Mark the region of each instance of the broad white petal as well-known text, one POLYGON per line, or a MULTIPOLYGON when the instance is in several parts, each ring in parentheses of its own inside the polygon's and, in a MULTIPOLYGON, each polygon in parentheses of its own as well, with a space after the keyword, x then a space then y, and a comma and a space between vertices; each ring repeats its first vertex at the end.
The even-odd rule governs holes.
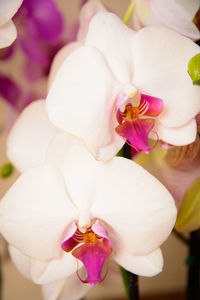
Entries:
POLYGON ((65 284, 65 280, 60 280, 62 281, 57 281, 53 283, 45 285, 42 286, 42 292, 44 300, 61 300, 58 298, 59 296, 62 292, 65 284))
POLYGON ((21 274, 25 277, 30 280, 32 280, 31 276, 31 272, 30 268, 31 264, 31 258, 23 254, 18 250, 14 247, 10 245, 8 245, 8 248, 10 256, 14 264, 21 274))
POLYGON ((17 11, 21 5, 23 1, 24 0, 1 0, 0 3, 0 25, 4 24, 5 23, 11 19, 17 11))
POLYGON ((89 284, 84 284, 78 279, 77 274, 74 274, 67 278, 68 279, 64 282, 58 282, 48 285, 46 285, 42 287, 44 299, 47 300, 78 300, 83 298, 91 288, 89 284))
POLYGON ((122 247, 121 251, 117 252, 114 256, 115 261, 127 270, 135 274, 142 276, 147 276, 149 277, 154 276, 161 272, 163 267, 163 258, 162 253, 160 249, 157 249, 149 254, 144 256, 134 256, 128 251, 124 248, 122 247))
POLYGON ((143 26, 140 19, 138 14, 137 11, 137 6, 136 6, 133 11, 132 16, 132 28, 137 31, 143 27, 143 26))
POLYGON ((113 103, 120 87, 119 87, 112 74, 102 54, 94 48, 88 47, 81 47, 75 51, 64 61, 50 89, 47 99, 47 108, 50 120, 58 127, 66 131, 87 141, 88 144, 95 146, 104 146, 112 142, 113 136, 113 129, 111 131, 113 115, 113 103))
POLYGON ((97 48, 104 56, 113 73, 120 82, 124 84, 130 84, 132 76, 134 71, 133 66, 132 55, 132 47, 131 49, 132 42, 135 32, 129 28, 115 15, 111 13, 99 13, 91 20, 88 33, 86 39, 85 44, 97 48))
POLYGON ((79 42, 73 42, 69 44, 68 44, 61 49, 55 56, 51 65, 50 74, 49 72, 48 81, 48 91, 54 80, 59 69, 66 58, 75 50, 79 48, 82 44, 79 42))
POLYGON ((197 130, 196 120, 194 119, 188 123, 184 126, 176 127, 168 127, 164 126, 161 122, 157 121, 153 130, 158 133, 159 139, 169 144, 175 145, 176 146, 187 145, 195 141, 197 130))
POLYGON ((27 256, 23 254, 13 246, 9 246, 9 252, 12 259, 15 265, 21 274, 32 281, 37 284, 49 284, 59 280, 62 280, 71 275, 75 273, 77 269, 77 263, 73 256, 69 253, 65 253, 64 251, 59 259, 53 259, 47 262, 42 262, 27 256))
POLYGON ((113 127, 114 135, 113 139, 114 139, 112 143, 106 146, 101 148, 93 147, 89 145, 87 145, 88 150, 90 151, 97 160, 104 161, 112 159, 119 151, 123 146, 125 143, 125 142, 122 137, 121 137, 116 133, 115 132, 115 127, 118 125, 114 126, 113 127))
POLYGON ((91 213, 93 217, 97 217, 105 221, 110 226, 108 230, 112 233, 115 244, 119 243, 123 243, 130 253, 134 255, 144 255, 148 254, 160 246, 166 240, 172 229, 176 218, 176 210, 173 198, 161 183, 140 166, 127 159, 119 157, 117 157, 103 165, 99 171, 99 175, 96 188, 96 194, 93 205, 91 209, 91 213))
POLYGON ((13 22, 11 21, 12 20, 8 21, 4 24, 0 25, 0 48, 8 47, 9 46, 13 43, 17 36, 17 33, 16 28, 13 22))
POLYGON ((16 182, 4 196, 0 203, 0 231, 8 242, 24 254, 38 260, 45 261, 55 258, 61 258, 62 250, 60 245, 65 234, 68 225, 75 219, 77 219, 77 212, 70 200, 60 172, 54 167, 50 165, 44 165, 22 174, 16 182))
POLYGON ((198 29, 192 21, 195 15, 199 8, 200 4, 199 0, 194 0, 190 1, 186 0, 176 0, 172 1, 160 0, 150 0, 150 6, 155 19, 162 24, 192 39, 196 40, 200 38, 200 34, 198 29))
POLYGON ((97 13, 101 12, 105 12, 107 11, 106 9, 100 1, 96 0, 91 0, 87 2, 86 3, 82 8, 80 12, 79 21, 79 29, 77 37, 78 41, 83 42, 85 41, 86 36, 88 32, 89 25, 91 20, 97 13))
POLYGON ((27 107, 23 111, 15 123, 9 134, 7 144, 7 155, 11 161, 16 167, 19 171, 23 172, 44 163, 46 152, 49 144, 52 139, 59 131, 49 120, 47 114, 44 100, 39 100, 32 103, 27 107))
POLYGON ((92 203, 94 199, 94 195, 96 182, 96 174, 98 171, 98 167, 101 163, 96 161, 84 145, 82 141, 68 134, 63 133, 57 136, 52 142, 48 150, 47 157, 47 161, 52 163, 58 167, 61 171, 64 177, 67 189, 74 204, 81 210, 88 210, 92 203))
MULTIPOLYGON (((180 5, 178 6, 183 7, 186 17, 187 15, 188 20, 192 20, 200 7, 200 3, 199 0, 194 0, 190 1, 186 0, 175 0, 170 2, 174 3, 169 5, 180 5)), ((154 3, 161 1, 161 2, 165 2, 166 1, 162 0, 157 1, 153 0, 154 3)), ((165 5, 165 3, 162 3, 162 5, 165 5)))
POLYGON ((174 127, 181 126, 189 122, 200 110, 200 86, 194 86, 190 77, 187 71, 188 63, 191 58, 199 52, 199 46, 192 41, 169 29, 162 27, 146 27, 135 34, 133 55, 134 61, 134 85, 143 91, 153 96, 160 98, 164 101, 164 107, 163 111, 159 117, 160 121, 167 127, 174 127))

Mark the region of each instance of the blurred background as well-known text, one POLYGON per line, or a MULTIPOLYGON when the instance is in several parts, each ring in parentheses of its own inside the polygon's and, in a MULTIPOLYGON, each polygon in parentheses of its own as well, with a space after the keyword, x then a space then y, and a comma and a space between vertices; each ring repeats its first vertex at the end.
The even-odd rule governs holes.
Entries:
MULTIPOLYGON (((6 138, 10 128, 19 113, 29 102, 45 96, 47 83, 47 76, 50 63, 54 55, 62 45, 74 40, 78 26, 78 16, 83 1, 77 0, 72 1, 66 0, 54 0, 58 7, 58 11, 62 14, 63 21, 62 30, 55 42, 50 41, 48 45, 44 45, 44 41, 40 41, 40 46, 42 43, 43 54, 37 52, 41 49, 37 49, 31 54, 31 41, 26 30, 28 26, 25 18, 26 8, 14 18, 18 28, 18 33, 21 37, 17 40, 10 50, 1 50, 0 55, 0 168, 8 162, 6 155, 6 138), (46 53, 49 58, 47 62, 42 62, 42 55, 46 53), (24 41, 29 42, 30 49, 27 49, 24 41), (5 90, 9 91, 9 95, 5 90)), ((165 263, 163 272, 159 275, 153 278, 140 278, 140 293, 143 299, 173 299, 184 299, 184 293, 186 285, 187 275, 186 261, 188 253, 186 246, 175 236, 172 234, 168 240, 162 247, 165 263)), ((2 259, 1 264, 2 270, 3 300, 25 299, 34 300, 42 300, 40 287, 23 278, 18 272, 10 261, 6 248, 5 242, 1 238, 1 255, 2 259)), ((107 278, 104 283, 93 288, 85 299, 125 299, 125 293, 118 268, 117 266, 112 266, 113 272, 108 273, 107 278)), ((119 17, 123 16, 129 4, 129 0, 104 0, 103 2, 108 9, 116 13, 119 17)), ((9 177, 0 177, 0 199, 20 174, 15 170, 9 177)))

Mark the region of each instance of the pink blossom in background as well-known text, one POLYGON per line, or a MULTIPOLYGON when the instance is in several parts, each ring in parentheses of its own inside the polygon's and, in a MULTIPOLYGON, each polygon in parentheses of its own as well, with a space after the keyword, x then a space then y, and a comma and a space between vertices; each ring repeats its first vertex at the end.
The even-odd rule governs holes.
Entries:
POLYGON ((197 27, 193 22, 193 20, 200 7, 200 3, 199 0, 172 0, 168 1, 164 0, 135 0, 135 5, 132 18, 133 22, 133 29, 138 30, 147 26, 164 26, 172 29, 194 40, 200 39, 200 35, 199 31, 197 27))

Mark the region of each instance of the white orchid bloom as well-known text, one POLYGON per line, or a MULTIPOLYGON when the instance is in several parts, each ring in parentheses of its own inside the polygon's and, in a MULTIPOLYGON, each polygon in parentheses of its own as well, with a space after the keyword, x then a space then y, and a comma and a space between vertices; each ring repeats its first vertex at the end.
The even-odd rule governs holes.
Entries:
POLYGON ((200 39, 200 34, 198 29, 193 22, 194 17, 200 7, 200 3, 199 0, 168 0, 170 1, 162 0, 135 0, 135 5, 133 13, 133 28, 136 30, 140 29, 146 26, 165 26, 170 28, 194 40, 200 39))
POLYGON ((147 27, 136 33, 123 24, 118 17, 110 13, 98 13, 91 21, 84 46, 80 47, 70 54, 62 64, 50 89, 47 99, 47 108, 49 117, 54 125, 84 140, 97 159, 104 160, 109 159, 115 155, 126 141, 139 151, 148 152, 151 148, 148 144, 148 137, 155 139, 160 139, 167 143, 175 145, 184 145, 194 142, 196 135, 196 124, 195 117, 200 110, 200 86, 193 86, 192 81, 187 72, 188 61, 199 52, 199 46, 192 41, 169 29, 162 27, 147 27))
POLYGON ((11 19, 17 11, 21 5, 23 1, 24 0, 1 0, 0 3, 0 48, 2 48, 10 46, 11 43, 16 39, 17 35, 16 27, 15 26, 11 19))
POLYGON ((79 18, 79 30, 77 34, 77 40, 74 42, 70 43, 66 45, 62 48, 58 52, 54 58, 51 66, 50 73, 48 77, 48 89, 49 89, 61 65, 66 58, 67 57, 75 50, 82 46, 83 46, 86 37, 88 32, 89 26, 91 20, 97 13, 102 12, 106 12, 107 10, 106 9, 100 1, 96 0, 90 0, 84 4, 80 11, 79 18))
POLYGON ((130 160, 119 157, 107 162, 97 162, 87 150, 81 141, 54 128, 48 120, 45 109, 45 104, 43 100, 33 103, 27 107, 17 121, 11 132, 8 143, 8 153, 9 157, 23 173, 3 198, 0 203, 0 231, 8 242, 11 256, 15 264, 22 274, 36 283, 43 285, 45 300, 66 299, 77 300, 87 292, 88 286, 78 281, 75 274, 78 260, 78 275, 81 281, 94 285, 104 279, 105 275, 100 274, 103 264, 107 264, 107 258, 111 257, 124 268, 139 275, 148 276, 156 275, 162 270, 163 262, 161 251, 159 247, 166 239, 173 227, 176 216, 176 210, 173 199, 163 185, 138 165, 130 160), (85 280, 81 273, 84 266, 88 272, 85 280))

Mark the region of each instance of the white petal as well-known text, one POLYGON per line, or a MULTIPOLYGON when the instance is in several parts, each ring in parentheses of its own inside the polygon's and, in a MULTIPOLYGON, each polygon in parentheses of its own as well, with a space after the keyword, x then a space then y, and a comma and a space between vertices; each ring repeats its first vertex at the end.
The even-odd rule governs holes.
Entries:
POLYGON ((57 166, 62 172, 68 191, 73 202, 80 210, 88 210, 92 203, 94 199, 94 195, 96 178, 96 173, 98 170, 98 165, 101 164, 97 162, 86 148, 81 140, 74 137, 68 134, 60 134, 53 140, 48 150, 47 156, 47 160, 57 166))
POLYGON ((134 72, 134 85, 141 90, 154 96, 160 98, 164 101, 164 107, 163 111, 159 117, 160 121, 167 127, 172 127, 181 126, 189 122, 200 110, 200 86, 194 86, 190 77, 187 72, 188 62, 195 54, 199 53, 199 46, 192 41, 169 29, 162 27, 146 27, 138 32, 135 36, 134 43, 134 49, 133 53, 135 74, 134 72))
POLYGON ((47 148, 51 140, 59 131, 49 120, 47 114, 44 100, 40 100, 32 103, 26 108, 24 110, 17 120, 12 129, 8 137, 7 146, 7 155, 13 164, 22 172, 39 165, 44 162, 47 148))
POLYGON ((55 56, 51 65, 50 73, 48 77, 48 91, 54 80, 59 69, 66 58, 75 50, 79 48, 82 44, 79 42, 73 42, 69 44, 68 44, 61 49, 55 56))
POLYGON ((7 21, 5 24, 1 25, 0 26, 0 48, 8 47, 9 46, 13 43, 17 36, 17 33, 16 28, 13 22, 11 21, 7 21))
MULTIPOLYGON (((179 4, 179 6, 184 8, 185 15, 187 16, 188 20, 192 20, 200 7, 200 3, 199 0, 194 0, 190 1, 186 0, 175 0, 171 2, 174 4, 169 3, 171 4, 170 5, 176 4, 176 2, 178 6, 179 4)), ((166 1, 160 0, 158 0, 164 2, 166 1)), ((162 5, 165 5, 165 3, 162 3, 162 5)), ((155 0, 152 2, 156 2, 155 0)))
POLYGON ((74 207, 71 203, 65 186, 62 178, 58 170, 54 167, 50 165, 44 165, 21 175, 20 177, 2 199, 0 205, 0 231, 8 242, 24 254, 33 258, 43 261, 55 258, 59 258, 62 254, 62 250, 60 245, 65 234, 66 227, 75 219, 77 219, 77 213, 74 207))
POLYGON ((111 13, 99 13, 91 20, 88 33, 86 39, 85 44, 92 46, 98 49, 105 56, 106 60, 109 65, 111 70, 118 80, 124 84, 130 84, 133 73, 132 49, 131 46, 132 42, 135 32, 129 28, 115 15, 111 13))
POLYGON ((163 258, 162 253, 160 249, 157 249, 149 254, 144 256, 134 256, 124 248, 122 248, 121 251, 114 254, 114 258, 118 264, 119 264, 124 268, 129 271, 135 274, 142 276, 147 276, 149 277, 154 276, 161 272, 163 267, 163 258))
POLYGON ((43 286, 43 295, 45 300, 78 300, 83 298, 91 288, 88 284, 84 284, 78 279, 77 274, 74 274, 67 278, 68 279, 64 282, 59 282, 48 285, 43 286))
POLYGON ((119 135, 115 133, 115 127, 117 126, 113 126, 114 137, 112 138, 114 139, 112 143, 106 146, 101 148, 93 147, 89 145, 87 145, 88 149, 93 155, 97 160, 104 161, 112 159, 119 151, 123 146, 125 143, 125 142, 119 135))
POLYGON ((176 218, 176 209, 172 197, 162 184, 141 167, 133 162, 124 158, 117 157, 103 165, 99 171, 99 175, 96 188, 96 195, 91 212, 94 217, 98 217, 106 222, 110 227, 109 231, 112 233, 115 244, 122 243, 134 255, 144 255, 148 254, 160 246, 166 240, 172 229, 176 218))
POLYGON ((14 247, 9 245, 9 252, 14 263, 17 268, 21 274, 32 281, 37 284, 49 284, 56 281, 65 279, 66 277, 70 276, 76 272, 77 268, 77 263, 73 256, 69 253, 63 252, 61 258, 51 260, 47 262, 42 262, 27 256, 23 254, 14 247))
POLYGON ((158 133, 159 139, 169 144, 175 145, 176 146, 187 145, 195 141, 197 131, 197 127, 195 119, 194 119, 188 123, 184 126, 178 127, 168 127, 164 126, 161 122, 157 121, 153 130, 158 133))
POLYGON ((190 38, 196 40, 200 38, 200 34, 198 29, 192 21, 195 15, 198 10, 200 5, 199 0, 191 0, 193 1, 183 0, 168 1, 164 0, 156 0, 150 1, 150 5, 155 18, 162 24, 190 38))
POLYGON ((25 277, 30 280, 32 280, 31 276, 31 272, 30 268, 31 264, 31 258, 23 254, 14 247, 10 245, 9 244, 8 248, 10 256, 14 264, 21 274, 25 277))
POLYGON ((113 130, 111 130, 113 114, 113 105, 119 86, 116 87, 116 82, 105 61, 104 58, 98 50, 88 47, 81 47, 75 51, 65 60, 60 69, 51 88, 47 97, 47 108, 50 119, 55 125, 64 130, 87 141, 87 143, 96 146, 104 146, 112 142, 113 136, 113 130))
POLYGON ((104 12, 108 11, 106 9, 100 1, 96 0, 91 0, 87 2, 86 3, 82 8, 80 12, 79 21, 79 27, 80 25, 79 31, 77 36, 78 40, 79 41, 84 42, 87 34, 90 22, 94 15, 95 15, 100 12, 104 12))
POLYGON ((135 7, 132 14, 132 28, 137 31, 143 27, 141 21, 137 12, 137 6, 135 6, 135 7))
POLYGON ((24 0, 1 0, 0 3, 0 25, 5 23, 11 19, 17 11, 21 5, 23 1, 24 0))
POLYGON ((57 281, 53 283, 45 285, 42 286, 42 292, 44 300, 61 300, 58 298, 59 296, 62 292, 65 284, 65 280, 60 280, 62 281, 57 281))

